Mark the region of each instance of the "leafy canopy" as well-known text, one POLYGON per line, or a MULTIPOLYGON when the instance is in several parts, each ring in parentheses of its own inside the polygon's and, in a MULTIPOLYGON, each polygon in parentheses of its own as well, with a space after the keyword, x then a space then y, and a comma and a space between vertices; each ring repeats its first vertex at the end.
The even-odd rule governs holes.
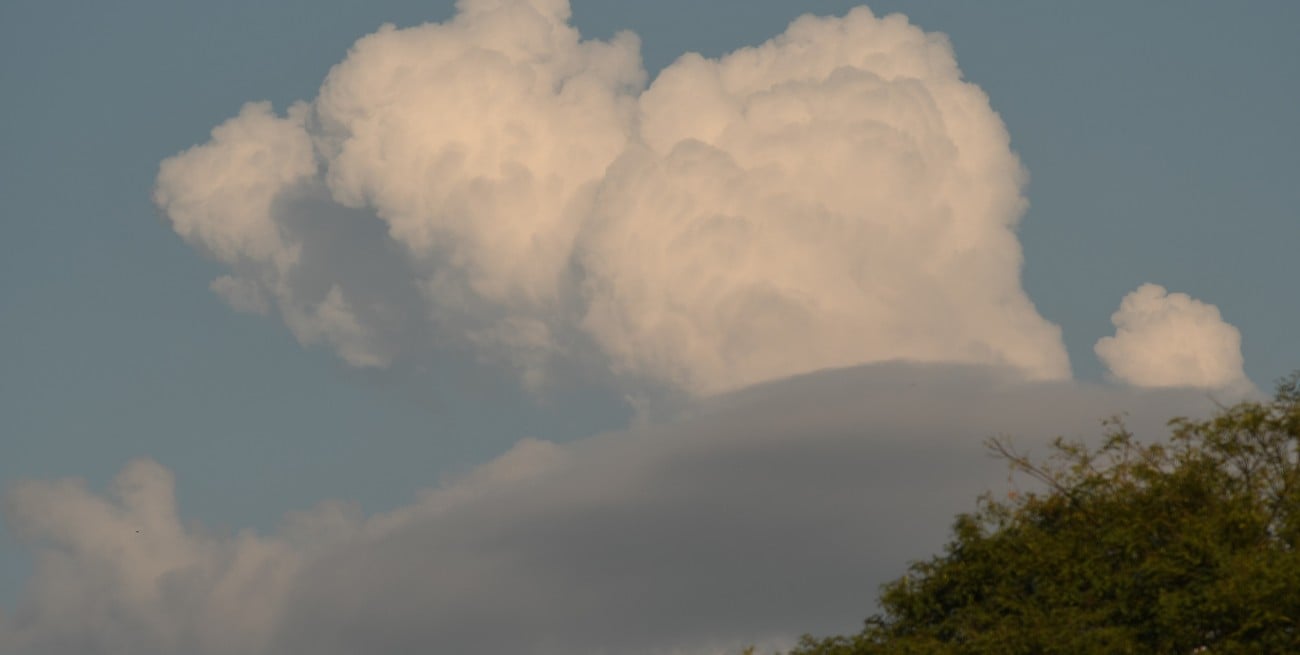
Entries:
POLYGON ((818 639, 805 637, 791 655, 1106 653, 1300 653, 1300 376, 1299 372, 1280 383, 1273 401, 1239 403, 1206 420, 1174 419, 1166 443, 1140 444, 1117 419, 1107 423, 1106 440, 1097 448, 1057 439, 1051 456, 1040 462, 1014 450, 1004 439, 989 442, 993 452, 1038 482, 1038 491, 981 497, 977 512, 958 516, 944 554, 911 565, 906 575, 882 588, 881 613, 869 618, 859 634, 818 639))

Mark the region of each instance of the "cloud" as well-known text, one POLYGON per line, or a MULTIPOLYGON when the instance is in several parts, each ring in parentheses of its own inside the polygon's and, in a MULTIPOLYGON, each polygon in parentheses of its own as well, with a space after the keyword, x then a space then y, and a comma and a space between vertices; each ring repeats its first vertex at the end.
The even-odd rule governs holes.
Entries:
POLYGON ((37 554, 37 570, 15 614, 0 618, 0 644, 7 652, 200 655, 386 652, 523 653, 538 654, 716 652, 754 641, 778 648, 802 632, 851 631, 871 608, 877 586, 941 545, 949 520, 1005 474, 979 444, 993 434, 1091 436, 1101 418, 1125 412, 1138 433, 1157 433, 1171 415, 1197 413, 1209 401, 1193 389, 1102 388, 1073 382, 1058 328, 1040 316, 1020 285, 1024 173, 984 92, 963 80, 946 38, 860 7, 839 18, 800 17, 775 39, 713 59, 687 53, 649 81, 634 34, 587 41, 571 26, 566 0, 462 0, 452 20, 405 29, 388 26, 360 40, 326 78, 317 97, 278 114, 266 103, 249 103, 201 144, 162 162, 153 199, 184 240, 230 269, 211 285, 235 310, 277 315, 301 342, 330 348, 352 367, 430 367, 448 352, 511 368, 534 391, 565 375, 615 381, 615 387, 695 396, 678 419, 562 444, 526 438, 504 455, 389 512, 366 516, 344 501, 289 516, 275 533, 216 533, 180 521, 169 471, 149 459, 132 463, 102 495, 72 481, 22 483, 5 497, 9 521, 37 554))
POLYGON ((716 392, 826 367, 890 359, 1010 365, 1041 379, 1070 375, 1057 328, 1040 318, 1019 286, 1020 249, 1012 230, 1025 205, 1020 190, 1023 175, 1002 124, 980 89, 962 80, 946 38, 914 28, 900 15, 879 19, 861 7, 842 18, 800 18, 782 35, 760 46, 739 50, 715 61, 688 54, 663 71, 640 99, 640 143, 610 169, 582 252, 590 303, 583 323, 619 366, 669 379, 689 389, 716 392))
POLYGON ((993 434, 1013 434, 1029 447, 1055 435, 1097 435, 1099 418, 1126 411, 1138 435, 1159 435, 1169 415, 1204 413, 1210 401, 1194 390, 1128 390, 1067 382, 1025 383, 1013 372, 969 367, 888 364, 829 371, 762 386, 710 401, 677 422, 608 434, 562 445, 528 439, 492 462, 424 493, 410 505, 365 518, 349 503, 332 502, 288 517, 276 533, 213 534, 178 517, 170 473, 151 460, 133 462, 103 495, 70 481, 21 483, 4 498, 11 525, 36 552, 37 570, 15 614, 0 621, 0 642, 12 653, 138 655, 184 652, 196 655, 389 652, 557 654, 707 652, 755 641, 776 648, 802 632, 851 631, 870 610, 879 584, 900 574, 906 561, 937 551, 954 513, 971 509, 977 493, 1004 483, 1004 466, 983 454, 980 441, 993 434))
POLYGON ((162 163, 154 201, 181 236, 231 269, 212 286, 239 311, 276 311, 302 343, 327 345, 353 366, 385 367, 461 349, 515 370, 529 388, 542 388, 554 375, 615 376, 630 388, 645 384, 702 396, 823 368, 897 359, 1010 366, 1035 379, 1066 379, 1070 369, 1057 327, 1040 317, 1020 286, 1021 251, 1013 229, 1024 210, 1023 173, 1001 121, 980 89, 964 81, 945 37, 920 30, 898 15, 879 18, 863 7, 838 18, 802 17, 772 41, 713 59, 687 54, 663 70, 647 88, 636 36, 624 32, 607 41, 581 39, 562 0, 465 0, 450 21, 400 29, 389 26, 361 39, 327 77, 316 98, 277 116, 266 103, 253 103, 213 131, 212 139, 162 163))
POLYGON ((1252 390, 1253 386, 1245 376, 1241 351, 1241 334, 1236 328, 1223 320, 1217 307, 1194 299, 1184 293, 1169 293, 1161 286, 1147 283, 1126 296, 1111 319, 1117 334, 1099 340, 1093 349, 1114 377, 1122 382, 1141 387, 1170 387, 1183 386, 1217 389, 1252 390))
POLYGON ((151 460, 137 460, 123 469, 104 496, 91 493, 79 481, 27 482, 15 486, 5 496, 6 517, 18 534, 36 546, 37 574, 16 613, 0 627, 0 643, 11 653, 254 653, 263 647, 276 619, 282 595, 302 558, 291 538, 266 539, 247 532, 221 538, 183 527, 177 519, 172 474, 151 460))

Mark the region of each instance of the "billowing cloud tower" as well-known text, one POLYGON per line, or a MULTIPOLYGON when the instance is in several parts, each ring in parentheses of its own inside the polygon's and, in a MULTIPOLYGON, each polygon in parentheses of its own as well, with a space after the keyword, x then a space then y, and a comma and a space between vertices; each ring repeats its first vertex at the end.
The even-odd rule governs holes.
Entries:
POLYGON ((911 26, 903 16, 877 17, 862 7, 841 18, 801 18, 768 43, 712 59, 688 54, 664 69, 647 89, 635 36, 624 33, 607 42, 582 39, 570 24, 565 1, 466 0, 451 21, 405 29, 385 28, 360 40, 330 73, 316 99, 279 115, 257 102, 214 130, 211 140, 163 162, 154 199, 181 236, 231 268, 212 287, 239 310, 278 313, 301 342, 326 344, 354 366, 380 366, 445 347, 466 348, 515 368, 527 385, 542 385, 558 361, 590 362, 628 378, 704 395, 823 368, 894 359, 1006 365, 1038 379, 1068 378, 1069 366, 1057 327, 1040 317, 1020 286, 1021 251, 1013 230, 1025 207, 1022 171, 1001 121, 979 88, 962 80, 947 39, 911 26))

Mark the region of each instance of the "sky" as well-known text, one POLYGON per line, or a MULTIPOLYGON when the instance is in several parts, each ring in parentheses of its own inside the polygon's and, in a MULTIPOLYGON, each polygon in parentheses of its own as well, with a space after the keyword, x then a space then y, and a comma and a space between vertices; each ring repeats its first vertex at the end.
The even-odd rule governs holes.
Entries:
POLYGON ((1294 3, 1093 4, 1068 10, 1036 3, 892 2, 657 2, 529 0, 339 3, 122 3, 68 7, 19 0, 0 7, 0 207, 0 476, 6 518, 0 533, 0 644, 7 652, 156 653, 407 652, 704 652, 852 628, 871 610, 875 587, 940 546, 952 516, 1006 476, 979 448, 987 436, 1097 435, 1099 419, 1122 411, 1157 437, 1163 419, 1267 389, 1300 364, 1292 250, 1298 242, 1300 52, 1286 31, 1300 19, 1294 3))

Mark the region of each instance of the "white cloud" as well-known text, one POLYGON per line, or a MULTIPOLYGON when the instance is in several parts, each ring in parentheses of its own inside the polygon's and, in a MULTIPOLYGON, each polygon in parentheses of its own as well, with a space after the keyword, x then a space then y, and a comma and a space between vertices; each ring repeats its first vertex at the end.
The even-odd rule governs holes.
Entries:
POLYGON ((816 369, 893 359, 1006 365, 1043 380, 1069 377, 1059 329, 1039 316, 1020 286, 1021 251, 1013 230, 1024 208, 1023 174, 1002 123, 979 88, 963 81, 946 38, 924 32, 899 16, 878 18, 862 7, 841 18, 801 18, 770 42, 713 60, 688 54, 664 70, 647 90, 635 35, 624 33, 607 42, 580 39, 563 0, 464 1, 452 21, 403 29, 388 27, 362 39, 329 74, 316 99, 277 118, 265 103, 252 104, 213 132, 213 140, 163 162, 155 199, 178 233, 232 269, 215 287, 239 310, 273 306, 301 342, 327 344, 353 365, 380 366, 448 348, 468 348, 513 367, 532 389, 557 370, 611 370, 626 380, 706 395, 816 369))
POLYGON ((1143 387, 1170 387, 1181 386, 1248 391, 1254 388, 1244 374, 1240 331, 1223 320, 1217 307, 1194 299, 1184 293, 1169 293, 1161 286, 1147 283, 1126 296, 1111 319, 1117 334, 1099 340, 1093 349, 1114 377, 1128 384, 1143 387))
POLYGON ((1002 123, 979 88, 962 80, 946 38, 912 27, 901 15, 879 19, 862 7, 841 18, 801 18, 774 40, 712 60, 689 54, 664 70, 640 100, 642 146, 630 149, 606 176, 597 211, 580 250, 590 301, 584 324, 617 365, 704 392, 716 392, 826 367, 892 359, 1010 365, 1038 378, 1068 378, 1069 368, 1057 328, 1040 317, 1019 286, 1020 247, 1012 231, 1025 206, 1020 190, 1023 176, 1002 123))
POLYGON ((25 540, 37 545, 36 577, 17 612, 0 627, 0 640, 18 653, 253 653, 265 647, 302 554, 286 540, 271 540, 246 532, 222 539, 184 528, 177 517, 171 473, 151 460, 136 460, 123 469, 104 496, 92 493, 78 481, 28 482, 15 486, 4 498, 9 522, 25 540))
POLYGON ((635 36, 623 33, 610 42, 583 41, 569 24, 567 2, 462 2, 460 14, 451 22, 398 30, 389 26, 356 42, 347 59, 330 72, 314 106, 320 126, 316 143, 326 161, 326 176, 332 196, 347 206, 371 208, 386 222, 393 237, 420 259, 440 257, 438 277, 455 277, 458 294, 524 313, 530 305, 552 303, 559 294, 574 239, 586 215, 593 188, 629 139, 635 96, 644 79, 635 36))
POLYGON ((1138 435, 1160 434, 1168 416, 1204 412, 1210 402, 1196 391, 1125 390, 1068 383, 1026 383, 1002 370, 893 364, 824 372, 752 389, 699 406, 689 419, 563 444, 527 439, 501 457, 392 511, 364 518, 353 505, 332 502, 289 517, 275 533, 212 534, 177 515, 170 472, 150 460, 133 462, 103 495, 70 481, 22 483, 4 498, 10 526, 36 553, 36 572, 15 613, 0 619, 0 643, 17 655, 235 655, 265 655, 423 652, 553 654, 708 652, 721 645, 757 642, 776 648, 803 632, 851 631, 871 609, 877 585, 900 574, 907 561, 937 551, 954 513, 972 509, 975 495, 1005 480, 1005 468, 981 452, 984 437, 1012 433, 1028 446, 1055 436, 1097 435, 1100 418, 1125 412, 1138 435))
MULTIPOLYGON (((312 140, 305 127, 310 109, 302 103, 291 107, 286 118, 275 117, 269 103, 248 103, 238 115, 214 129, 210 141, 162 162, 153 198, 184 239, 229 266, 236 272, 216 279, 211 287, 238 311, 266 312, 273 297, 286 324, 302 343, 330 343, 347 363, 358 366, 386 365, 390 359, 392 347, 370 337, 337 284, 322 290, 307 288, 293 280, 319 254, 308 249, 321 242, 293 235, 293 225, 280 217, 286 202, 309 185, 318 171, 312 140)), ((312 216, 322 224, 326 217, 312 216)))
POLYGON ((273 204, 283 191, 315 174, 316 166, 311 139, 304 127, 309 108, 301 103, 291 107, 286 118, 275 117, 269 102, 247 103, 238 115, 213 129, 210 141, 162 162, 154 195, 155 202, 163 209, 177 232, 191 244, 203 248, 225 263, 235 263, 240 257, 273 261, 284 268, 293 262, 293 251, 284 241, 272 216, 273 204))

